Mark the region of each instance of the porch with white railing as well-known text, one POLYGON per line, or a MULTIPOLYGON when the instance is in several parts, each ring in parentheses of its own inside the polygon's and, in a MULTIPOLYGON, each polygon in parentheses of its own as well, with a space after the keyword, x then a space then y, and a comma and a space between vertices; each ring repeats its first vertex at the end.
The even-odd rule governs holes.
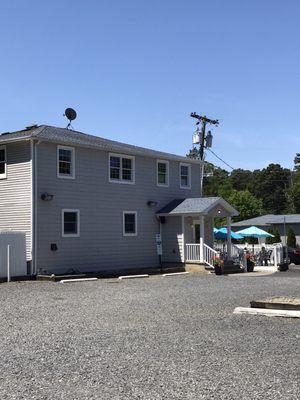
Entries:
MULTIPOLYGON (((186 244, 186 257, 185 261, 193 263, 205 264, 211 267, 215 266, 214 265, 214 258, 222 256, 223 260, 227 258, 228 254, 227 243, 224 249, 214 249, 209 246, 201 241, 199 243, 186 244)), ((246 267, 246 260, 244 251, 239 248, 233 244, 229 247, 231 248, 229 253, 231 258, 237 260, 242 266, 246 267)))
POLYGON ((186 262, 196 263, 209 265, 209 266, 213 267, 213 262, 214 258, 219 256, 219 253, 215 250, 209 246, 204 243, 194 243, 190 244, 186 244, 186 262))

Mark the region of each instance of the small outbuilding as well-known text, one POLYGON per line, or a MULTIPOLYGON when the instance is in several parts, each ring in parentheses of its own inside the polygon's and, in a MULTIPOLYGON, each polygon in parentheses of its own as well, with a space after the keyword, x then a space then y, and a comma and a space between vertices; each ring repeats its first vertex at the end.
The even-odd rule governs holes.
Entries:
POLYGON ((232 227, 240 230, 252 226, 256 226, 260 228, 265 230, 272 229, 278 229, 282 241, 284 244, 287 238, 288 231, 290 228, 294 231, 296 238, 297 243, 300 244, 300 214, 293 214, 277 215, 269 214, 233 223, 232 222, 232 227))

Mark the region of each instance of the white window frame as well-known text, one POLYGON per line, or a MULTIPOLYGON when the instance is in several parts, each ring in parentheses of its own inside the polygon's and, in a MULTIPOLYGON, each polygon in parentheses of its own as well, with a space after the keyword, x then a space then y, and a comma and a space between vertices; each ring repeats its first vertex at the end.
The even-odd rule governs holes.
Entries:
POLYGON ((130 155, 113 153, 109 153, 108 158, 108 174, 109 182, 111 183, 130 184, 135 184, 135 157, 130 155), (110 158, 113 157, 119 157, 120 159, 120 179, 112 179, 110 176, 110 158), (132 161, 132 180, 123 180, 122 177, 122 158, 125 158, 133 160, 132 161))
POLYGON ((123 211, 123 236, 137 236, 137 212, 135 211, 123 211), (126 233, 125 230, 125 215, 128 214, 134 214, 135 216, 135 233, 126 233))
POLYGON ((179 168, 179 175, 180 185, 180 189, 191 189, 191 164, 185 163, 180 163, 179 168), (188 171, 189 175, 188 174, 189 181, 187 186, 183 186, 181 183, 181 167, 184 166, 188 167, 188 171))
POLYGON ((157 186, 162 187, 169 187, 169 161, 163 160, 157 160, 156 167, 156 174, 157 186), (159 163, 167 165, 166 166, 166 183, 162 184, 163 183, 159 183, 158 174, 159 176, 158 165, 159 163))
POLYGON ((4 150, 5 154, 4 169, 4 173, 0 174, 0 179, 6 179, 7 177, 7 149, 5 145, 1 145, 3 146, 0 146, 0 150, 4 150))
POLYGON ((57 148, 57 177, 63 179, 75 179, 75 148, 73 147, 58 145, 57 148), (59 171, 59 161, 60 163, 59 156, 59 150, 67 150, 71 151, 71 173, 70 175, 66 174, 61 174, 59 171))
POLYGON ((62 237, 70 238, 71 237, 80 237, 80 210, 78 209, 62 209, 61 220, 62 218, 62 237), (77 213, 77 233, 75 234, 69 234, 64 232, 64 215, 66 212, 70 212, 77 213))

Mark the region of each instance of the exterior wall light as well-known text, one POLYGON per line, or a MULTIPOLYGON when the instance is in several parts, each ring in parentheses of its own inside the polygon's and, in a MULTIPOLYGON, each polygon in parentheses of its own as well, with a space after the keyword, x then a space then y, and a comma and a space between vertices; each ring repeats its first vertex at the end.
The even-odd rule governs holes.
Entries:
POLYGON ((157 202, 155 201, 148 201, 147 204, 149 207, 156 207, 157 206, 157 202))
POLYGON ((44 201, 51 201, 53 199, 54 195, 48 193, 44 193, 41 195, 41 199, 44 201))

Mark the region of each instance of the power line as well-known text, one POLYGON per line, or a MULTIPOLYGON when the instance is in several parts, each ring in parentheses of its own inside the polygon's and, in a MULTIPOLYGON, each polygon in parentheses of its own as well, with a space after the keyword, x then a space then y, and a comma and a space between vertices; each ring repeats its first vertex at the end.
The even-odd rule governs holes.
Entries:
POLYGON ((209 151, 210 151, 213 155, 227 166, 233 170, 236 169, 234 168, 225 161, 220 157, 213 151, 209 148, 205 149, 209 151))

